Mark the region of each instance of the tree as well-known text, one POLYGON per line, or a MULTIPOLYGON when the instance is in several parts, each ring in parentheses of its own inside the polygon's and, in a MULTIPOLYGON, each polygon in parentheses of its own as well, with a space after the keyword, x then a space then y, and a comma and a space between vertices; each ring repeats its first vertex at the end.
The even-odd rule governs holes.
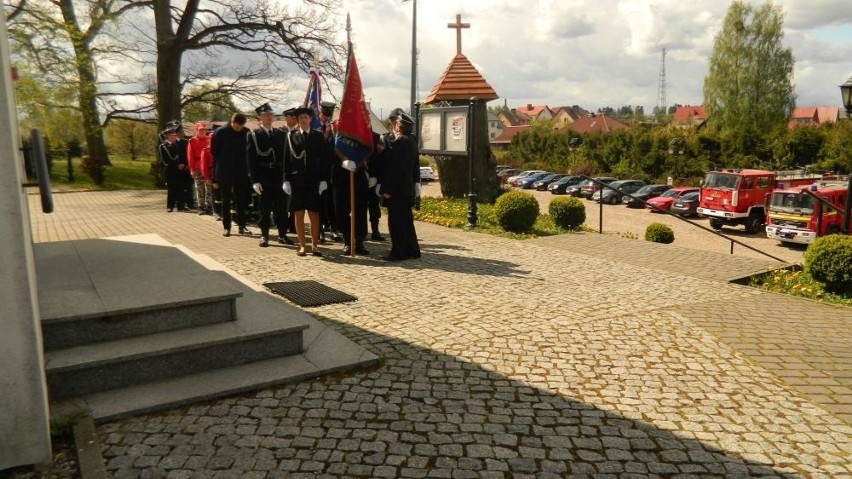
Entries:
POLYGON ((709 70, 704 83, 704 104, 706 108, 709 126, 721 132, 728 140, 731 155, 750 155, 755 153, 754 149, 763 147, 762 137, 778 126, 785 124, 796 104, 792 81, 794 61, 791 49, 783 47, 783 13, 780 7, 767 3, 757 7, 739 0, 735 0, 729 8, 721 30, 716 37, 709 63, 709 70))
POLYGON ((14 12, 14 21, 10 27, 10 35, 17 58, 22 59, 30 70, 38 74, 43 83, 66 87, 73 84, 75 90, 73 95, 52 99, 52 105, 41 99, 35 100, 46 106, 66 108, 74 101, 82 123, 88 154, 110 164, 104 138, 99 101, 100 94, 97 77, 97 61, 114 52, 123 50, 115 39, 104 40, 106 30, 123 13, 142 4, 115 0, 82 0, 83 7, 76 7, 73 0, 49 0, 45 1, 21 1, 14 12))
POLYGON ((151 148, 151 139, 156 137, 156 130, 153 124, 137 121, 122 119, 116 119, 107 126, 106 132, 109 149, 113 152, 124 154, 129 156, 131 160, 135 160, 144 155, 149 155, 153 152, 151 148))
POLYGON ((184 118, 188 121, 194 122, 202 120, 227 119, 237 110, 232 97, 223 83, 213 85, 208 84, 189 89, 187 97, 193 100, 187 103, 184 109, 184 118))
POLYGON ((240 2, 229 0, 213 3, 202 8, 200 0, 187 0, 183 6, 173 5, 171 0, 153 0, 156 53, 156 104, 160 129, 170 120, 181 117, 181 109, 192 102, 181 98, 183 87, 196 79, 193 75, 182 71, 184 55, 189 52, 207 53, 213 55, 229 50, 243 52, 247 57, 256 56, 261 60, 228 75, 239 80, 264 78, 273 70, 283 71, 283 62, 307 72, 315 61, 322 73, 340 80, 343 74, 340 60, 346 53, 345 45, 335 41, 339 29, 331 19, 336 8, 336 0, 313 0, 304 7, 294 7, 272 2, 240 2))

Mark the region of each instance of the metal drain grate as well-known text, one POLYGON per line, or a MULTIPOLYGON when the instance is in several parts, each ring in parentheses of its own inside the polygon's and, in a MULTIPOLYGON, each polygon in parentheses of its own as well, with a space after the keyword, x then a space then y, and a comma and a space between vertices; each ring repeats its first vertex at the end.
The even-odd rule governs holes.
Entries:
POLYGON ((312 307, 338 303, 357 301, 356 297, 317 282, 312 280, 301 280, 303 281, 281 282, 272 282, 262 284, 267 288, 274 293, 281 295, 297 305, 305 307, 312 307))

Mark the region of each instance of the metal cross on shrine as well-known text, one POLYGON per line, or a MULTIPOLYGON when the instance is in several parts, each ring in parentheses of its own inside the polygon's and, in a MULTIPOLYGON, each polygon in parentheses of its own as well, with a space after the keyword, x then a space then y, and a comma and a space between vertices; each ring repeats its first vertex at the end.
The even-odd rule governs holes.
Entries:
POLYGON ((461 15, 457 13, 456 18, 456 23, 449 23, 447 28, 453 28, 457 30, 457 55, 461 55, 461 29, 470 28, 470 23, 461 23, 461 15))

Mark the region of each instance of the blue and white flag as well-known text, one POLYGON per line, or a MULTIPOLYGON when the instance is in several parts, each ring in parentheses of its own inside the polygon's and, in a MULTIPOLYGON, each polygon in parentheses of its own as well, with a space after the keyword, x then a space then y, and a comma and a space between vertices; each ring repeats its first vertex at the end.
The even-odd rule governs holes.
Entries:
POLYGON ((304 105, 312 111, 311 129, 321 129, 322 125, 320 119, 321 91, 320 75, 317 69, 311 68, 309 72, 310 76, 308 88, 305 98, 304 105))

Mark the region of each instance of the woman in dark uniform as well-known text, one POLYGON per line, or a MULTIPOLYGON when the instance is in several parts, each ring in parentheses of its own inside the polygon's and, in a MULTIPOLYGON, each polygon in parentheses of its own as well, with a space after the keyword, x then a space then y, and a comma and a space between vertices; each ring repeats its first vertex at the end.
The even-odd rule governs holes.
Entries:
POLYGON ((396 137, 390 144, 386 158, 380 192, 386 203, 388 211, 388 221, 392 244, 390 253, 382 259, 396 261, 419 258, 421 254, 415 230, 412 210, 416 194, 414 171, 418 171, 419 153, 417 145, 412 135, 414 120, 408 115, 402 112, 394 126, 396 137))
POLYGON ((289 211, 294 214, 295 224, 299 245, 297 255, 303 256, 307 254, 304 226, 304 218, 306 210, 310 221, 312 251, 313 256, 323 256, 318 249, 318 242, 320 235, 320 221, 319 214, 321 206, 320 196, 328 187, 328 173, 331 169, 331 159, 329 150, 323 134, 319 131, 309 129, 313 111, 305 107, 295 109, 299 125, 289 132, 285 149, 285 161, 283 191, 290 196, 289 211))

